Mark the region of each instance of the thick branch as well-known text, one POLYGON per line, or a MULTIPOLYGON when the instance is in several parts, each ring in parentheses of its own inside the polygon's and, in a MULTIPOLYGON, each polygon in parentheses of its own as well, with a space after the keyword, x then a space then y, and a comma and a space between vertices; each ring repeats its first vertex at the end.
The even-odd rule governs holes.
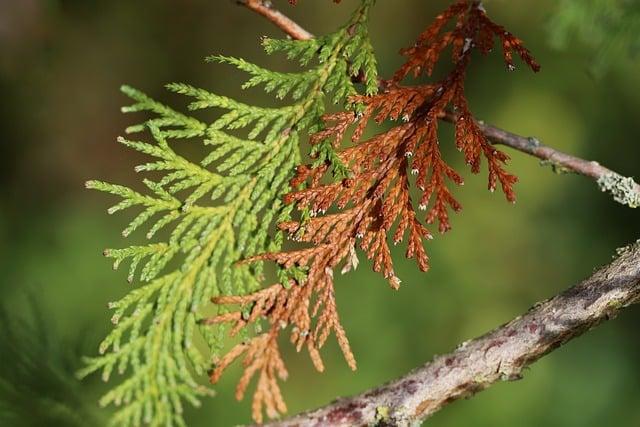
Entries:
MULTIPOLYGON (((562 152, 543 144, 534 137, 523 137, 490 125, 480 123, 480 127, 488 139, 495 144, 501 144, 538 158, 549 163, 556 170, 566 172, 573 172, 593 178, 597 183, 600 189, 611 194, 615 201, 634 208, 640 206, 640 185, 631 178, 619 174, 601 165, 597 162, 585 160, 562 152)), ((270 0, 236 0, 237 3, 250 9, 265 17, 287 34, 295 39, 310 39, 314 36, 274 7, 270 0)), ((452 122, 456 119, 452 112, 442 118, 447 121, 452 122)))
POLYGON ((526 313, 485 335, 464 343, 451 353, 438 357, 407 375, 387 384, 355 396, 338 400, 325 407, 270 425, 295 427, 328 426, 359 426, 372 425, 405 426, 413 425, 427 418, 453 401, 471 396, 502 380, 515 380, 521 378, 524 369, 541 357, 606 320, 616 316, 623 308, 640 300, 640 244, 636 244, 622 250, 618 258, 579 284, 548 300, 537 304, 526 313))

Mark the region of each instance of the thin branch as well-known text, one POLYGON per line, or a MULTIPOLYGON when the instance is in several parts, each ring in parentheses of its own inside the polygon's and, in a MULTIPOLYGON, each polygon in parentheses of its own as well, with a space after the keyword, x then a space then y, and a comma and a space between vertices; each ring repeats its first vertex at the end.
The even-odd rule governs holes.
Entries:
MULTIPOLYGON (((630 177, 626 177, 607 168, 594 161, 585 160, 560 151, 543 144, 537 138, 520 136, 491 125, 479 123, 484 135, 494 144, 501 144, 538 158, 548 163, 557 171, 578 173, 594 179, 602 191, 606 191, 619 203, 634 208, 640 206, 640 185, 630 177)), ((258 13, 266 18, 288 35, 295 39, 308 39, 314 36, 274 7, 269 0, 235 0, 239 4, 258 13)), ((450 112, 442 118, 449 122, 453 122, 456 116, 450 112)))
POLYGON ((245 7, 261 15, 270 21, 288 35, 294 39, 303 40, 313 38, 313 34, 307 31, 291 19, 273 7, 273 6, 270 0, 236 0, 237 4, 245 7))
POLYGON ((325 407, 268 425, 293 427, 330 426, 358 426, 371 425, 404 426, 416 425, 453 401, 471 396, 500 381, 508 381, 520 379, 525 368, 543 356, 601 323, 616 316, 622 309, 640 301, 640 242, 618 251, 619 257, 579 284, 548 300, 538 303, 526 313, 480 337, 462 344, 452 353, 436 357, 433 361, 390 383, 355 396, 338 400, 325 407))
MULTIPOLYGON (((538 158, 550 164, 555 171, 577 173, 594 179, 602 191, 608 191, 617 202, 633 207, 640 207, 640 185, 631 178, 623 176, 602 165, 595 161, 590 161, 565 153, 543 144, 535 137, 524 137, 496 127, 479 122, 478 124, 486 137, 494 144, 501 144, 538 158)), ((454 123, 457 117, 452 113, 448 113, 442 118, 446 121, 454 123)))

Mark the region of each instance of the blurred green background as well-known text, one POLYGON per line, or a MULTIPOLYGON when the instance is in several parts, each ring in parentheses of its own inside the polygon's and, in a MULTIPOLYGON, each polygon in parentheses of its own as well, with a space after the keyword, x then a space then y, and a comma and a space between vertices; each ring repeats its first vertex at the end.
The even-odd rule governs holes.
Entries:
MULTIPOLYGON (((110 325, 106 303, 126 293, 130 286, 100 254, 105 247, 121 247, 136 241, 119 237, 128 215, 109 217, 104 211, 114 199, 84 190, 83 182, 91 177, 134 186, 139 179, 131 168, 143 159, 114 141, 127 125, 140 119, 118 113, 127 100, 117 90, 125 82, 173 105, 184 105, 184 99, 169 96, 162 86, 171 81, 187 82, 217 93, 265 104, 274 102, 258 90, 244 93, 239 88, 244 76, 227 66, 203 63, 204 56, 215 53, 237 56, 277 70, 289 67, 281 56, 266 57, 258 43, 260 35, 280 36, 270 24, 227 0, 0 0, 0 183, 0 306, 0 425, 103 425, 109 409, 98 409, 96 401, 106 387, 96 375, 80 383, 73 376, 82 355, 93 355, 110 325)), ((558 175, 526 155, 512 152, 511 168, 519 177, 517 205, 506 204, 502 195, 486 192, 486 176, 467 177, 465 186, 455 190, 465 209, 453 218, 453 231, 428 244, 433 268, 423 275, 398 251, 395 262, 404 286, 396 293, 364 264, 357 272, 338 279, 337 288, 340 312, 359 363, 358 372, 350 373, 333 341, 325 349, 327 371, 315 374, 306 355, 297 355, 284 346, 291 376, 283 389, 292 414, 384 382, 523 312, 533 304, 580 280, 610 259, 616 248, 640 237, 637 212, 617 205, 584 176, 558 175)), ((596 160, 626 175, 640 175, 639 152, 640 64, 624 56, 616 56, 597 79, 590 70, 595 56, 593 47, 570 38, 563 51, 550 48, 550 30, 558 2, 548 0, 486 1, 488 14, 524 39, 544 68, 537 76, 523 68, 508 74, 498 54, 474 61, 467 84, 471 105, 478 118, 524 135, 532 135, 561 150, 596 160)), ((636 307, 540 361, 519 382, 498 385, 468 401, 457 402, 431 418, 428 426, 640 426, 640 345, 637 332, 640 310, 636 307)), ((397 49, 408 44, 448 1, 380 0, 372 15, 372 35, 383 75, 389 76, 402 60, 397 49)), ((189 426, 224 426, 250 422, 249 401, 238 403, 233 398, 236 370, 217 387, 218 395, 186 415, 189 426)), ((273 2, 316 34, 336 28, 353 8, 354 0, 335 5, 328 1, 305 0, 295 9, 283 0, 273 2)), ((465 170, 457 152, 444 143, 447 157, 461 170, 465 170)))

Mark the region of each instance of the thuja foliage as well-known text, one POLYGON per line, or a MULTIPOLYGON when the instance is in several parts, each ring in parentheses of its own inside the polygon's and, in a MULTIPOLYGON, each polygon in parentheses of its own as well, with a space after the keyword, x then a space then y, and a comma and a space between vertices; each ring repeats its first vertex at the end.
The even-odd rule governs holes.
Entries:
MULTIPOLYGON (((85 186, 117 196, 121 200, 107 211, 111 214, 129 208, 138 208, 139 212, 122 233, 124 237, 142 229, 151 243, 107 250, 103 253, 114 260, 114 268, 129 263, 128 280, 138 285, 119 301, 111 302, 113 329, 99 346, 100 356, 89 359, 81 376, 100 370, 106 382, 114 371, 128 376, 101 398, 101 405, 113 404, 119 407, 112 420, 113 425, 183 425, 183 401, 198 405, 200 397, 210 394, 210 390, 198 383, 198 378, 216 361, 224 343, 225 327, 199 329, 211 355, 201 353, 194 344, 202 309, 213 295, 245 295, 259 289, 263 268, 260 263, 236 265, 238 260, 281 248, 282 232, 270 233, 271 224, 288 220, 292 207, 283 205, 281 198, 290 190, 288 181, 296 164, 300 163, 300 133, 319 131, 327 99, 340 104, 357 92, 351 76, 365 76, 364 93, 373 94, 377 91, 375 61, 367 32, 367 16, 373 0, 363 0, 349 21, 334 33, 307 41, 264 39, 263 46, 267 53, 282 53, 302 66, 300 73, 285 73, 272 71, 233 57, 213 56, 208 60, 229 64, 250 75, 244 87, 260 86, 283 101, 282 107, 268 108, 250 105, 185 84, 168 84, 167 89, 193 98, 189 109, 215 108, 224 112, 210 124, 157 102, 135 89, 126 86, 121 89, 134 101, 123 112, 150 112, 153 117, 126 130, 131 134, 149 133, 153 141, 119 138, 120 144, 150 156, 150 162, 136 167, 137 172, 152 172, 158 179, 144 178, 145 192, 100 181, 89 181, 85 186), (197 140, 209 148, 209 154, 198 162, 185 158, 174 149, 174 141, 181 139, 197 140), (161 229, 168 229, 167 238, 153 239, 161 229)), ((330 145, 319 146, 314 150, 319 161, 334 161, 330 145)), ((215 309, 222 316, 228 309, 216 305, 215 309)), ((271 412, 273 402, 263 401, 271 412)))
POLYGON ((152 143, 120 138, 121 144, 150 156, 153 160, 135 169, 161 178, 144 180, 146 193, 99 181, 89 181, 87 187, 113 194, 121 199, 109 213, 136 206, 140 212, 122 233, 126 236, 143 227, 149 240, 162 229, 168 237, 152 243, 104 251, 116 266, 129 262, 129 281, 141 283, 120 300, 112 303, 114 328, 100 346, 100 356, 88 360, 83 375, 100 370, 107 381, 114 369, 128 377, 103 397, 101 403, 120 406, 113 419, 115 425, 182 424, 182 401, 197 402, 211 391, 197 382, 201 373, 211 367, 211 380, 214 384, 234 361, 241 357, 244 370, 235 393, 240 400, 257 377, 251 413, 257 422, 287 411, 278 382, 288 375, 277 341, 281 331, 290 330, 290 340, 298 350, 305 348, 318 371, 325 369, 319 350, 333 332, 351 369, 357 365, 338 315, 332 278, 337 267, 344 273, 357 267, 360 249, 395 289, 401 283, 394 271, 389 244, 407 239, 407 256, 415 258, 424 272, 429 266, 423 243, 432 236, 425 225, 438 221, 440 232, 450 230, 449 211, 462 208, 447 183, 462 184, 462 177, 441 157, 437 122, 443 114, 455 115, 455 142, 473 172, 479 173, 482 159, 487 163, 490 191, 500 185, 508 200, 513 201, 515 177, 504 169, 508 157, 487 142, 470 111, 464 90, 465 78, 473 52, 489 53, 498 38, 508 70, 514 70, 514 53, 536 72, 539 67, 517 37, 489 19, 479 1, 457 1, 439 15, 410 48, 403 50, 407 62, 388 80, 379 79, 367 28, 367 15, 375 0, 363 0, 349 21, 333 34, 303 41, 264 39, 266 53, 281 52, 304 67, 300 73, 273 72, 235 57, 215 56, 209 60, 229 64, 251 75, 244 87, 260 86, 288 103, 278 108, 255 107, 184 84, 167 85, 170 90, 192 97, 191 110, 213 107, 225 111, 216 121, 206 123, 172 109, 127 86, 122 90, 135 101, 125 112, 149 111, 154 117, 126 130, 130 133, 149 132, 152 143), (449 48, 452 66, 441 81, 405 86, 408 75, 430 74, 449 48), (211 151, 197 164, 174 151, 175 139, 200 140, 211 151), (263 262, 272 260, 278 268, 278 284, 263 286, 263 262), (364 140, 365 128, 372 119, 378 123, 393 121, 391 129, 364 140), (301 164, 300 143, 303 132, 310 134, 312 164, 301 164), (414 185, 421 191, 418 209, 427 211, 423 221, 409 193, 414 185), (341 112, 324 115, 326 99, 345 106, 341 112), (284 235, 304 244, 302 248, 283 251, 284 235), (240 336, 239 343, 224 351, 225 336, 240 336), (197 333, 209 347, 202 353, 193 344, 197 333), (350 145, 341 143, 351 125, 355 125, 350 145), (203 307, 216 313, 203 319, 203 307))

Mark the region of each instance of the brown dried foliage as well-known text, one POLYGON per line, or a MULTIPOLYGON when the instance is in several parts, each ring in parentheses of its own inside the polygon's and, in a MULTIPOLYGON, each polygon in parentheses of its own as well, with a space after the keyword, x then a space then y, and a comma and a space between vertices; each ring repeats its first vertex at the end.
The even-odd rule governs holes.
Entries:
POLYGON ((284 222, 278 226, 296 240, 309 245, 301 249, 261 255, 250 260, 272 260, 285 268, 298 267, 307 270, 306 280, 299 283, 292 279, 286 286, 277 284, 250 295, 214 298, 216 304, 235 304, 250 310, 247 317, 239 311, 209 319, 208 323, 233 323, 233 334, 248 324, 264 318, 271 324, 267 331, 233 348, 215 367, 211 379, 215 383, 230 363, 244 353, 245 372, 238 385, 237 398, 242 398, 251 378, 259 372, 258 385, 254 396, 253 417, 261 423, 263 405, 271 418, 286 409, 277 384, 277 377, 283 379, 287 376, 278 349, 277 336, 282 329, 291 326, 291 341, 298 351, 306 347, 316 368, 322 372, 323 364, 318 349, 324 344, 330 333, 334 332, 350 368, 355 369, 356 363, 337 313, 333 279, 334 270, 341 265, 343 273, 357 267, 356 245, 364 252, 376 272, 380 272, 395 290, 401 283, 394 271, 388 236, 395 245, 407 238, 406 257, 415 259, 421 271, 428 271, 429 259, 424 248, 424 240, 433 238, 415 208, 410 192, 412 180, 420 191, 418 210, 427 211, 423 221, 428 225, 437 222, 440 233, 450 230, 449 211, 460 211, 461 205, 453 196, 449 184, 463 185, 463 178, 442 158, 438 134, 438 120, 449 107, 456 113, 455 144, 474 174, 480 172, 482 157, 487 161, 489 190, 494 191, 499 184, 508 201, 515 201, 514 185, 518 179, 504 169, 508 156, 491 145, 479 128, 469 108, 464 89, 465 76, 474 49, 486 55, 491 51, 495 37, 500 40, 505 61, 509 70, 514 70, 513 57, 514 52, 535 72, 539 66, 519 39, 489 19, 479 2, 457 1, 437 17, 411 47, 400 51, 407 59, 390 80, 381 82, 381 92, 373 96, 356 96, 351 100, 359 112, 348 111, 325 115, 326 128, 311 137, 312 145, 329 141, 337 151, 350 125, 356 125, 351 139, 353 145, 338 152, 339 159, 350 171, 349 178, 328 183, 323 178, 330 173, 330 165, 299 166, 291 183, 293 188, 305 187, 287 195, 285 201, 311 213, 310 220, 284 222), (447 47, 451 47, 452 69, 441 81, 406 87, 400 83, 408 76, 430 75, 447 47), (380 123, 389 120, 399 122, 389 130, 362 141, 365 128, 371 120, 380 123), (325 214, 333 208, 335 213, 325 214))

